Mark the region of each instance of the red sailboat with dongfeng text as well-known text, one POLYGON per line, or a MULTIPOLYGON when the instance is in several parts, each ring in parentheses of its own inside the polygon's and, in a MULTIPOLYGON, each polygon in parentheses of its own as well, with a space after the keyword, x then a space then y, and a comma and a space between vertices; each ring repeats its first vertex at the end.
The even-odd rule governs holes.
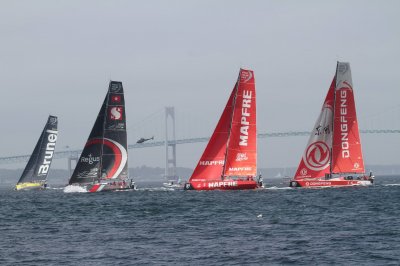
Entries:
POLYGON ((191 177, 184 187, 187 190, 229 190, 254 189, 261 186, 261 177, 256 178, 257 170, 256 107, 256 97, 254 73, 250 70, 240 69, 239 77, 232 91, 224 110, 204 152, 201 157, 191 177))
POLYGON ((298 168, 294 177, 290 183, 290 187, 324 187, 347 186, 372 185, 374 179, 372 173, 365 175, 365 170, 355 106, 353 86, 350 67, 350 63, 338 62, 335 75, 327 94, 320 114, 317 120, 298 168))

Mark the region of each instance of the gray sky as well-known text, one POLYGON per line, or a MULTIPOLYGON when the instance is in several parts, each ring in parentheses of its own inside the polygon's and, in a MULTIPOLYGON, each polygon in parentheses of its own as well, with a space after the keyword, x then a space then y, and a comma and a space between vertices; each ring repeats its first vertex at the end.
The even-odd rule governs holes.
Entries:
MULTIPOLYGON (((28 154, 32 151, 48 115, 58 115, 60 132, 57 150, 61 150, 67 145, 74 149, 82 148, 89 134, 104 97, 110 79, 122 81, 125 89, 129 142, 133 143, 143 135, 156 135, 156 139, 162 140, 161 109, 165 106, 176 106, 178 137, 201 137, 211 135, 237 77, 240 66, 255 70, 259 132, 308 131, 312 129, 335 71, 337 59, 351 63, 360 128, 400 128, 400 49, 400 1, 394 1, 146 1, 2 1, 0 11, 0 76, 2 99, 0 110, 2 132, 0 156, 28 154)), ((307 137, 260 139, 259 144, 259 167, 297 166, 307 141, 307 137)), ((362 135, 364 157, 367 164, 399 164, 398 155, 400 140, 399 135, 362 135)), ((130 151, 130 166, 143 165, 164 166, 163 148, 130 151)), ((178 145, 178 165, 193 168, 207 143, 178 145)), ((66 167, 66 161, 54 163, 56 167, 66 167)))

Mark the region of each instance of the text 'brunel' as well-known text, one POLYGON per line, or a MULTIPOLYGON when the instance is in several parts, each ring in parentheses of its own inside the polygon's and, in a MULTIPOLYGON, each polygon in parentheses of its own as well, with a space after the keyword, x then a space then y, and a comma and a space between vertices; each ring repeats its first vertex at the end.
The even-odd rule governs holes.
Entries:
POLYGON ((47 137, 48 142, 46 146, 46 149, 43 161, 41 165, 39 166, 38 171, 38 175, 44 175, 48 173, 52 158, 54 153, 57 137, 57 135, 58 131, 50 130, 48 130, 45 132, 50 134, 47 137))
POLYGON ((240 135, 240 140, 239 145, 242 146, 247 146, 248 144, 248 140, 249 132, 248 134, 250 124, 249 120, 250 116, 251 101, 252 91, 248 91, 244 90, 243 93, 242 110, 241 114, 242 114, 241 120, 240 135))

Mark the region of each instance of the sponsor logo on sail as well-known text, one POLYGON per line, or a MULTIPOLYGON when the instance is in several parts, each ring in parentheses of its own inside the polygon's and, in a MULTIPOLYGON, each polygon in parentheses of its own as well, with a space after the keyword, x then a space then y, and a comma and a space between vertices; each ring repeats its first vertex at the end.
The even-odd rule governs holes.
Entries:
POLYGON ((49 122, 51 125, 55 125, 57 122, 57 117, 50 117, 49 122))
POLYGON ((341 150, 342 148, 341 154, 342 158, 349 158, 350 156, 349 143, 349 137, 348 139, 349 131, 349 127, 347 117, 348 112, 347 93, 348 89, 351 89, 351 87, 347 82, 343 82, 343 84, 347 85, 349 87, 342 87, 340 90, 340 107, 339 105, 340 111, 339 110, 340 116, 340 130, 341 150))
POLYGON ((360 167, 359 163, 355 162, 357 163, 354 163, 354 169, 358 169, 360 167))
POLYGON ((117 107, 111 107, 109 112, 110 114, 110 119, 113 120, 122 120, 122 117, 123 107, 119 107, 121 106, 117 107))
POLYGON ((209 182, 208 185, 209 188, 226 187, 234 187, 238 186, 238 185, 237 181, 220 181, 218 182, 209 182))
POLYGON ((248 160, 247 154, 245 153, 237 153, 236 157, 236 161, 244 161, 248 160))
POLYGON ((240 136, 240 140, 239 145, 242 146, 246 146, 248 145, 249 129, 250 124, 249 120, 251 113, 250 115, 251 101, 252 91, 244 90, 243 92, 243 96, 241 114, 241 119, 240 136))
POLYGON ((200 160, 199 165, 205 166, 220 165, 224 165, 224 160, 218 160, 214 161, 201 161, 200 160))
POLYGON ((233 172, 249 171, 253 170, 252 169, 251 167, 229 167, 228 171, 233 172))
POLYGON ((81 160, 80 161, 84 163, 87 163, 91 165, 94 163, 100 162, 100 157, 98 156, 95 157, 90 153, 87 157, 81 156, 81 160))
POLYGON ((306 168, 302 168, 304 169, 301 169, 300 174, 303 176, 307 175, 308 172, 306 168))
POLYGON ((319 171, 325 169, 328 165, 330 157, 330 152, 329 148, 326 143, 321 141, 317 141, 309 145, 310 146, 306 149, 304 161, 307 167, 312 170, 317 171, 319 171))
POLYGON ((111 97, 111 101, 114 103, 120 103, 121 101, 121 96, 119 95, 112 95, 111 97))
POLYGON ((112 83, 110 88, 110 92, 115 93, 120 92, 120 91, 122 87, 120 83, 112 83))
MULTIPOLYGON (((92 138, 86 143, 85 148, 86 148, 92 145, 103 145, 109 149, 112 149, 108 153, 108 155, 113 155, 113 163, 109 166, 109 170, 106 174, 105 178, 109 179, 113 179, 118 177, 123 174, 123 170, 127 163, 127 152, 124 146, 114 140, 107 138, 92 138)), ((90 154, 89 153, 88 157, 81 157, 81 162, 87 163, 89 164, 93 164, 100 161, 100 157, 95 157, 90 154)), ((105 167, 104 165, 103 163, 103 167, 105 167)))
POLYGON ((47 140, 46 149, 42 164, 39 166, 38 171, 38 175, 45 175, 48 173, 53 156, 55 148, 57 137, 58 131, 52 130, 46 130, 46 133, 49 133, 48 137, 47 135, 47 140))
POLYGON ((241 73, 241 77, 240 75, 241 81, 241 82, 245 83, 249 81, 253 76, 252 72, 250 71, 243 71, 242 69, 241 73))

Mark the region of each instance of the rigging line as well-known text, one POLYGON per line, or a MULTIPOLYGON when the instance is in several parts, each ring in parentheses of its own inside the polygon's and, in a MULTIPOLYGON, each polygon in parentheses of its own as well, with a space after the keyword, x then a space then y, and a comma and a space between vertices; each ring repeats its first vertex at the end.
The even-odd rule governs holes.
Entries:
POLYGON ((140 121, 132 123, 132 126, 129 127, 130 130, 138 129, 139 128, 149 120, 154 118, 155 116, 160 114, 164 109, 165 108, 160 108, 149 115, 140 120, 140 121))
POLYGON ((398 105, 392 106, 384 109, 379 112, 374 113, 365 115, 361 115, 360 118, 361 119, 367 119, 373 117, 377 117, 377 116, 385 114, 397 109, 400 110, 400 104, 398 105))

